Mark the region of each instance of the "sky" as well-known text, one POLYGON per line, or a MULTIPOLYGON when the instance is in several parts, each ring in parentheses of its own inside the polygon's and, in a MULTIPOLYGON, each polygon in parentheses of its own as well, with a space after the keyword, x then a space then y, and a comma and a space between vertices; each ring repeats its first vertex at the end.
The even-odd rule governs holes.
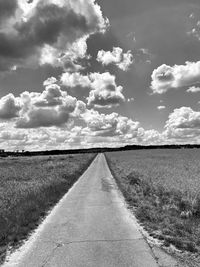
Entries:
POLYGON ((93 147, 113 147, 134 144, 141 145, 199 143, 200 138, 200 0, 88 0, 0 0, 0 148, 7 150, 42 150, 88 148, 93 147))

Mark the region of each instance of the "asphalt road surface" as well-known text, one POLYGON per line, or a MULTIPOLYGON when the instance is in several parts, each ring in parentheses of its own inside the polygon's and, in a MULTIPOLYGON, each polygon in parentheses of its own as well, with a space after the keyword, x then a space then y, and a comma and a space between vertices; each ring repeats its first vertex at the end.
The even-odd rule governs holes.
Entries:
POLYGON ((10 260, 3 266, 32 267, 62 267, 66 266, 73 267, 154 267, 159 267, 150 248, 139 231, 137 225, 131 218, 118 191, 103 154, 99 154, 87 170, 78 181, 56 206, 38 229, 19 251, 10 256, 10 260))

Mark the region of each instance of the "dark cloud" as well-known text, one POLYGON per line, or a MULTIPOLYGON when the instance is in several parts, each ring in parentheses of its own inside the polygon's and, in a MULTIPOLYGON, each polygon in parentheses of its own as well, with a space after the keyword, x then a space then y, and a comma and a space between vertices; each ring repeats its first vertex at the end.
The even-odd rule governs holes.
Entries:
MULTIPOLYGON (((31 58, 32 63, 35 55, 35 61, 39 63, 41 52, 45 45, 49 45, 58 51, 58 55, 66 52, 66 47, 81 38, 86 36, 96 31, 101 31, 104 23, 103 17, 102 19, 101 14, 96 12, 93 2, 87 3, 85 12, 78 12, 70 6, 70 3, 66 1, 66 3, 61 7, 55 4, 39 1, 31 16, 23 19, 19 18, 15 24, 9 26, 9 30, 6 29, 1 31, 0 36, 0 56, 1 62, 8 61, 4 68, 7 69, 18 63, 22 64, 24 60, 31 58), (92 11, 89 14, 88 11, 92 11)), ((0 1, 0 18, 2 13, 2 18, 9 15, 11 16, 17 7, 16 5, 16 1, 0 1)), ((77 8, 81 8, 81 2, 76 1, 77 8)), ((0 66, 0 70, 4 67, 0 66)))
POLYGON ((80 32, 84 33, 88 31, 85 17, 75 14, 73 10, 67 10, 59 7, 55 5, 51 4, 46 6, 39 6, 36 10, 35 15, 30 18, 27 22, 22 22, 15 25, 15 27, 18 33, 17 36, 9 33, 0 33, 0 55, 4 58, 25 58, 30 55, 35 53, 36 50, 45 44, 55 44, 58 40, 61 34, 68 38, 64 41, 73 42, 76 38, 77 32, 80 33, 80 32))
POLYGON ((68 10, 60 7, 54 4, 44 5, 40 4, 37 8, 34 16, 29 19, 28 22, 16 25, 16 29, 18 30, 20 36, 24 38, 27 42, 33 45, 53 44, 58 41, 58 38, 61 34, 67 36, 67 39, 70 43, 76 39, 77 31, 84 33, 88 31, 88 27, 87 22, 85 17, 76 13, 72 9, 68 10))
POLYGON ((28 115, 28 119, 23 118, 17 121, 16 126, 18 128, 34 128, 43 127, 60 126, 66 123, 69 119, 69 113, 67 112, 61 112, 57 110, 48 108, 49 109, 39 108, 41 109, 36 109, 31 111, 28 115))
MULTIPOLYGON (((13 126, 17 128, 31 128, 48 127, 55 126, 60 127, 66 125, 73 118, 79 118, 81 114, 85 112, 86 108, 86 104, 74 97, 68 95, 66 91, 62 91, 58 85, 54 84, 48 84, 42 93, 24 91, 19 97, 15 97, 13 94, 9 94, 1 98, 0 99, 0 120, 4 120, 5 122, 9 122, 10 120, 15 118, 13 126)), ((48 83, 53 80, 53 76, 44 82, 48 83)))
MULTIPOLYGON (((55 98, 55 89, 53 94, 51 89, 51 91, 52 95, 50 95, 46 96, 46 97, 49 102, 36 102, 36 105, 32 107, 29 111, 27 111, 25 105, 24 106, 25 116, 20 117, 18 121, 16 123, 16 128, 37 128, 41 127, 62 126, 68 122, 72 112, 76 109, 78 104, 76 99, 69 96, 62 100, 64 101, 65 99, 65 102, 61 102, 61 100, 58 96, 58 90, 55 98), (54 106, 58 106, 56 107, 54 109, 54 106)), ((44 93, 46 94, 45 90, 44 93)))
POLYGON ((18 5, 17 4, 17 0, 1 0, 0 3, 0 22, 5 19, 8 18, 14 14, 16 10, 18 5))
POLYGON ((70 118, 78 117, 85 112, 85 105, 82 101, 78 101, 76 98, 69 95, 64 91, 60 90, 59 86, 55 84, 49 84, 42 93, 30 92, 24 92, 17 98, 10 94, 1 99, 0 100, 0 112, 1 108, 5 111, 5 102, 7 107, 6 112, 9 107, 9 112, 13 111, 11 112, 13 118, 15 113, 20 116, 16 121, 14 126, 17 128, 31 128, 48 127, 55 126, 60 127, 65 125, 69 122, 70 118), (11 98, 12 102, 12 106, 7 104, 7 98, 11 98), (17 102, 21 103, 20 107, 17 106, 17 102), (19 108, 21 109, 20 115, 18 114, 19 108), (13 107, 14 103, 16 105, 13 107))
POLYGON ((13 59, 19 58, 24 56, 25 57, 28 51, 34 47, 29 48, 31 47, 28 46, 27 48, 28 42, 24 38, 20 38, 20 36, 17 36, 6 33, 2 33, 1 31, 0 36, 0 56, 4 58, 15 58, 13 59))
POLYGON ((163 81, 173 81, 174 79, 174 77, 172 73, 168 73, 168 74, 163 73, 157 76, 158 80, 163 81))

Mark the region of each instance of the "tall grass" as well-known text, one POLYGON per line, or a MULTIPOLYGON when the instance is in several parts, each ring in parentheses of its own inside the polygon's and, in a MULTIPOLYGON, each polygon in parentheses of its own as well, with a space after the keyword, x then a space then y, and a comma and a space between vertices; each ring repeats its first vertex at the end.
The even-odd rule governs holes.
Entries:
POLYGON ((75 154, 77 155, 55 156, 46 157, 48 156, 20 158, 8 158, 0 159, 0 263, 4 260, 5 253, 8 247, 15 247, 19 245, 21 241, 27 237, 28 233, 38 225, 47 212, 68 190, 84 171, 95 157, 95 154, 83 154, 85 155, 75 154))
POLYGON ((166 246, 173 244, 179 249, 192 252, 200 252, 200 193, 200 150, 194 149, 185 149, 183 150, 148 150, 107 153, 107 159, 112 172, 126 199, 130 206, 135 207, 135 212, 137 217, 147 230, 154 236, 162 240, 166 246))

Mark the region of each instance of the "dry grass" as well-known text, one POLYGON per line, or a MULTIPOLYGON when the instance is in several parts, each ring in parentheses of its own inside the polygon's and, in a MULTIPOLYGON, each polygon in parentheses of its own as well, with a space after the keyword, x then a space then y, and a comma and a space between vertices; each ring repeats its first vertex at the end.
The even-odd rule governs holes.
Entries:
POLYGON ((182 250, 193 252, 200 252, 200 161, 200 150, 196 149, 183 149, 179 150, 143 150, 107 153, 107 159, 112 172, 128 203, 136 208, 136 216, 142 222, 144 226, 151 234, 160 239, 164 240, 164 244, 167 246, 171 244, 182 250))
POLYGON ((32 157, 6 158, 0 159, 0 243, 0 264, 3 260, 8 246, 16 247, 20 244, 21 240, 25 239, 30 231, 34 229, 40 222, 50 208, 63 196, 89 165, 95 156, 94 154, 75 154, 77 155, 54 156, 46 157, 48 156, 32 157))

